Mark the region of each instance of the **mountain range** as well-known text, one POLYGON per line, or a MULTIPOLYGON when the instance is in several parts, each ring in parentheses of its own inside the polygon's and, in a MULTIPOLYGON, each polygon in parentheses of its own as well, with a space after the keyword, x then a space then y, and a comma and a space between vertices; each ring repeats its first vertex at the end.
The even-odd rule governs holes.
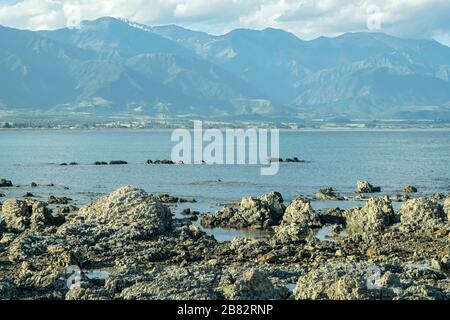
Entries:
POLYGON ((85 21, 79 29, 62 29, 51 31, 31 31, 0 27, 0 110, 11 112, 45 112, 72 115, 100 115, 163 116, 168 117, 234 119, 284 118, 289 119, 346 117, 352 119, 417 119, 450 120, 450 48, 435 41, 402 39, 379 33, 349 33, 333 38, 322 37, 309 41, 303 41, 291 33, 276 29, 255 30, 237 29, 220 37, 175 26, 152 27, 113 18, 101 18, 93 21, 85 21))

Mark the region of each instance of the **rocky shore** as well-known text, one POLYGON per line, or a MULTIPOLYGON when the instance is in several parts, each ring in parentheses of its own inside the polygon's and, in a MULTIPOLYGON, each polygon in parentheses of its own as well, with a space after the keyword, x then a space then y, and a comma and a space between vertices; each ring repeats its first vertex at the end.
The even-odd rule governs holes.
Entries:
MULTIPOLYGON (((71 199, 52 197, 46 202, 30 199, 4 199, 1 209, 0 238, 0 299, 228 299, 232 300, 263 299, 331 299, 335 300, 366 299, 450 300, 450 195, 412 198, 417 189, 411 186, 405 188, 408 197, 398 199, 403 202, 399 210, 394 210, 392 197, 380 194, 382 190, 365 181, 357 182, 356 197, 366 200, 365 205, 347 210, 336 208, 321 211, 314 209, 314 200, 300 195, 288 203, 279 192, 273 192, 256 198, 244 197, 240 203, 226 206, 213 215, 183 210, 184 218, 175 218, 172 208, 178 204, 195 201, 164 195, 151 194, 136 187, 124 187, 79 209, 69 203, 71 199), (258 239, 239 237, 227 242, 219 242, 201 228, 213 228, 257 229, 267 231, 267 236, 258 239), (326 229, 332 230, 325 240, 316 235, 326 229), (59 205, 58 210, 50 209, 51 203, 59 205), (199 215, 198 224, 192 220, 199 215)), ((341 201, 347 200, 331 188, 324 188, 315 195, 317 199, 341 201)), ((12 183, 2 180, 3 187, 9 187, 12 183)))

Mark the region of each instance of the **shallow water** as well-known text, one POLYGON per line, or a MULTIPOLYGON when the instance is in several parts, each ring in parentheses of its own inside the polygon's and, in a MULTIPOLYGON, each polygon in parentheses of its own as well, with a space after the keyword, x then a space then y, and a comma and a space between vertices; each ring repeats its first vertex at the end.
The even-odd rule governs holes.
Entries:
MULTIPOLYGON (((129 130, 112 130, 88 131, 0 131, 0 177, 11 180, 20 187, 1 189, 0 193, 5 193, 7 197, 21 197, 27 192, 31 192, 38 197, 46 199, 50 195, 72 197, 77 205, 82 205, 112 191, 124 185, 136 185, 151 192, 196 198, 198 204, 187 204, 191 209, 203 212, 215 212, 219 206, 249 195, 256 196, 273 191, 280 191, 287 202, 299 194, 312 197, 318 189, 330 186, 343 195, 352 197, 357 179, 365 179, 382 187, 382 194, 401 194, 404 186, 412 184, 419 189, 419 194, 431 195, 436 192, 448 193, 450 189, 450 131, 311 131, 299 132, 285 131, 280 134, 280 156, 284 158, 296 156, 310 162, 306 163, 281 164, 279 173, 274 176, 260 176, 260 166, 248 165, 233 166, 219 165, 184 165, 180 166, 146 165, 146 159, 170 159, 171 150, 175 144, 170 141, 171 131, 129 130), (94 161, 126 160, 129 164, 121 166, 93 166, 94 161), (59 166, 65 162, 78 162, 78 166, 59 166), (39 183, 37 188, 31 188, 31 182, 39 183), (51 182, 56 186, 47 187, 51 182)), ((313 207, 318 210, 336 207, 346 209, 356 205, 361 206, 365 202, 345 201, 339 202, 313 201, 313 207)), ((215 235, 228 240, 234 233, 227 230, 216 230, 215 235)))

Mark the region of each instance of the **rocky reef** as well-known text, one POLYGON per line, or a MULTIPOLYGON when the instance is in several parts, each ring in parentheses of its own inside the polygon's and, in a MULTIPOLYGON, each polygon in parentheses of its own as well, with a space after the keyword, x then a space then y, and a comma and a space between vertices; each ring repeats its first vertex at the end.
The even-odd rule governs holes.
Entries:
MULTIPOLYGON (((2 216, 0 227, 0 299, 57 299, 78 300, 91 299, 148 300, 171 299, 184 300, 199 299, 210 300, 307 299, 358 300, 373 299, 450 300, 450 196, 443 199, 421 197, 408 200, 396 211, 389 196, 368 198, 364 206, 345 210, 334 208, 326 210, 314 210, 314 200, 300 195, 288 203, 279 192, 268 193, 258 198, 246 197, 236 206, 226 206, 215 214, 202 214, 198 225, 191 220, 191 211, 185 210, 183 216, 176 218, 170 207, 183 202, 180 198, 149 193, 136 187, 124 187, 79 209, 67 204, 71 199, 53 197, 48 200, 56 205, 65 203, 66 207, 60 207, 54 212, 50 203, 34 200, 9 199, 1 206, 2 216), (237 237, 231 241, 219 242, 200 227, 245 228, 264 230, 266 235, 260 238, 237 237), (317 235, 328 228, 334 233, 324 240, 317 235)), ((378 189, 364 183, 357 185, 367 193, 378 189)), ((322 195, 331 195, 332 190, 321 190, 322 195)))

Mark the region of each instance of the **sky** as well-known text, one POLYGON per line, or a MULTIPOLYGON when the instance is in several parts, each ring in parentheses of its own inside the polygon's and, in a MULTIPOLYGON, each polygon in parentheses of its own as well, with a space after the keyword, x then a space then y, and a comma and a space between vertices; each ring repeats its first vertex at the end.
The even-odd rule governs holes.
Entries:
POLYGON ((223 34, 237 28, 263 29, 268 27, 279 28, 289 31, 306 40, 322 36, 335 36, 346 32, 367 31, 378 31, 401 37, 435 39, 450 46, 450 0, 444 0, 95 0, 0 0, 0 25, 24 29, 40 30, 45 29, 54 29, 74 26, 81 20, 90 20, 106 16, 128 19, 142 24, 153 25, 175 24, 189 28, 215 34, 223 34))

